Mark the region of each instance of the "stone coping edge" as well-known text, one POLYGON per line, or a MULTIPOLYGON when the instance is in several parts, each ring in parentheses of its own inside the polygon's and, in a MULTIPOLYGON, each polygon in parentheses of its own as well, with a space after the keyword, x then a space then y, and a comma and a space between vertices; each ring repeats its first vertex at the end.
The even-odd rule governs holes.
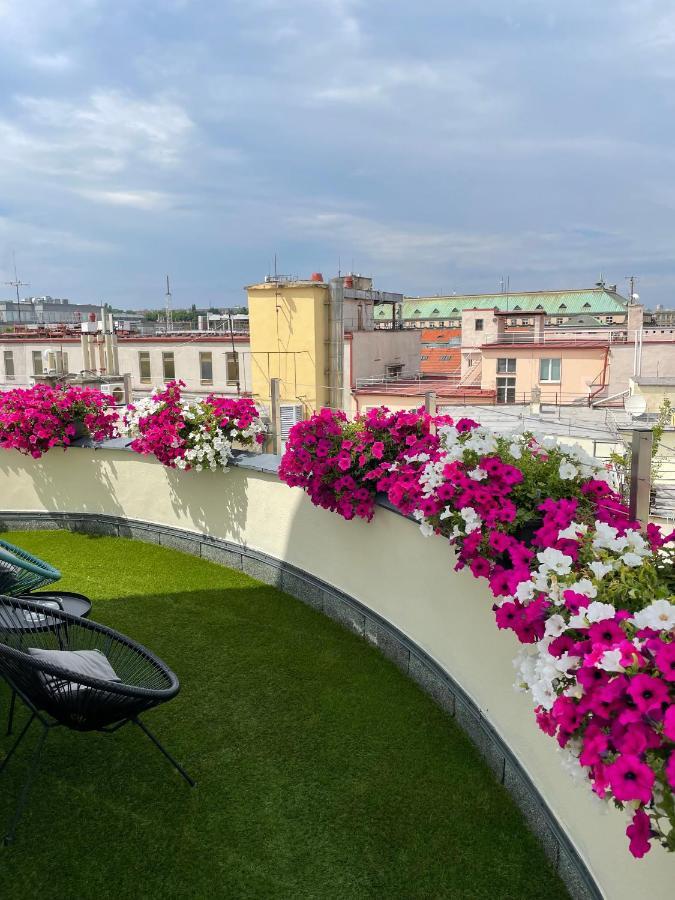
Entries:
POLYGON ((376 647, 451 716, 470 739, 497 779, 507 790, 523 814, 529 827, 541 844, 547 857, 574 900, 603 900, 604 895, 569 837, 510 748, 455 679, 398 628, 354 598, 311 574, 288 563, 242 545, 196 532, 107 514, 0 510, 0 530, 69 530, 88 534, 130 538, 171 548, 241 571, 262 582, 277 588, 323 613, 376 647))

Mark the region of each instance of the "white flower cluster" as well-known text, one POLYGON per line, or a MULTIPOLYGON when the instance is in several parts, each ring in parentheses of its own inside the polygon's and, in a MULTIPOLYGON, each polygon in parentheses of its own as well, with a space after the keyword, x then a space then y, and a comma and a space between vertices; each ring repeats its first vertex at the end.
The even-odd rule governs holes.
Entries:
POLYGON ((642 564, 643 558, 650 555, 651 551, 649 546, 640 532, 629 528, 624 535, 620 536, 617 529, 605 523, 598 522, 596 526, 596 535, 593 541, 593 547, 597 550, 604 549, 619 554, 622 562, 631 567, 637 567, 642 564))
MULTIPOLYGON (((191 426, 184 440, 188 446, 183 455, 175 459, 175 467, 182 470, 194 468, 196 471, 226 469, 233 454, 233 444, 238 440, 248 443, 265 431, 265 426, 258 416, 254 417, 249 428, 240 429, 233 426, 228 433, 224 428, 220 427, 214 416, 204 417, 205 406, 202 400, 181 399, 178 404, 183 420, 191 426)), ((119 436, 135 438, 141 436, 140 421, 159 411, 165 404, 156 398, 156 393, 162 389, 156 387, 151 395, 134 403, 133 408, 128 407, 117 428, 119 436)), ((180 446, 176 440, 171 446, 180 446)))

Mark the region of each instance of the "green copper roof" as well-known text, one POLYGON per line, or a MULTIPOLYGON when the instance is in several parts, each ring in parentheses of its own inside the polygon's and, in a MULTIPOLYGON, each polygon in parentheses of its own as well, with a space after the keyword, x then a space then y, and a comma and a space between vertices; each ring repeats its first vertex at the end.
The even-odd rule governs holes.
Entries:
MULTIPOLYGON (((608 314, 625 312, 627 300, 615 292, 602 288, 582 290, 529 292, 519 294, 511 293, 405 298, 401 308, 403 319, 458 318, 464 309, 484 308, 525 313, 543 311, 549 315, 566 315, 603 313, 608 314)), ((391 309, 389 305, 376 309, 375 317, 391 319, 391 309)))

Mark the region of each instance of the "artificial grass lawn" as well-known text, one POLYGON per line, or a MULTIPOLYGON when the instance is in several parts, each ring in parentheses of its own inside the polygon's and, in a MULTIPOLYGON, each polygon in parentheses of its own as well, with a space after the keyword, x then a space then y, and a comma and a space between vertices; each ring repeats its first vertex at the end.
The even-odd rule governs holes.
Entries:
MULTIPOLYGON (((111 736, 54 731, 48 738, 40 772, 13 847, 0 849, 1 893, 12 900, 114 898, 466 898, 553 900, 568 896, 513 803, 452 720, 377 651, 335 623, 301 603, 238 572, 167 549, 121 539, 52 532, 8 533, 6 538, 59 567, 64 577, 57 587, 87 594, 93 601, 92 617, 134 637, 166 660, 180 678, 183 688, 176 699, 147 714, 145 720, 198 782, 192 792, 139 730, 130 726, 111 736)), ((28 745, 0 778, 0 828, 4 828, 28 763, 28 745)), ((8 691, 0 687, 0 721, 6 715, 8 691)), ((6 753, 11 740, 1 737, 0 754, 6 753)))

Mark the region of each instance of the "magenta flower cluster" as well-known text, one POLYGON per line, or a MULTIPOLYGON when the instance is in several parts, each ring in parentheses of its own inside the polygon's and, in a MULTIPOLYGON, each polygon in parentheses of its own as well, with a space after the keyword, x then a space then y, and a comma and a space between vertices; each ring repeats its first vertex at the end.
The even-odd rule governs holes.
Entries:
POLYGON ((300 486, 307 492, 315 505, 338 513, 347 520, 357 517, 370 521, 374 512, 376 493, 386 491, 398 508, 408 513, 414 509, 420 493, 419 475, 421 463, 409 461, 408 457, 426 454, 425 459, 438 450, 438 441, 431 429, 436 423, 446 421, 442 416, 434 420, 422 410, 393 412, 381 408, 373 409, 349 422, 344 412, 325 409, 308 420, 296 424, 291 431, 279 469, 280 479, 290 486, 300 486))
POLYGON ((375 491, 385 490, 392 504, 420 521, 423 533, 444 535, 456 549, 456 569, 469 568, 473 575, 486 580, 492 593, 497 627, 512 630, 523 647, 517 662, 519 687, 532 693, 538 726, 558 741, 573 772, 588 783, 597 796, 629 811, 627 834, 632 855, 642 857, 655 837, 669 850, 675 850, 675 601, 671 543, 675 534, 665 535, 651 524, 643 533, 611 486, 601 466, 579 448, 560 448, 530 435, 498 437, 472 422, 435 422, 422 413, 391 413, 381 408, 349 424, 343 414, 325 410, 293 428, 280 471, 285 483, 304 487, 314 503, 345 516, 372 519, 375 491))
POLYGON ((28 389, 19 388, 0 393, 0 446, 7 449, 13 449, 37 459, 54 446, 68 447, 78 432, 77 425, 82 424, 94 440, 101 441, 114 435, 116 417, 113 398, 93 388, 61 385, 51 387, 45 384, 38 384, 28 389))

